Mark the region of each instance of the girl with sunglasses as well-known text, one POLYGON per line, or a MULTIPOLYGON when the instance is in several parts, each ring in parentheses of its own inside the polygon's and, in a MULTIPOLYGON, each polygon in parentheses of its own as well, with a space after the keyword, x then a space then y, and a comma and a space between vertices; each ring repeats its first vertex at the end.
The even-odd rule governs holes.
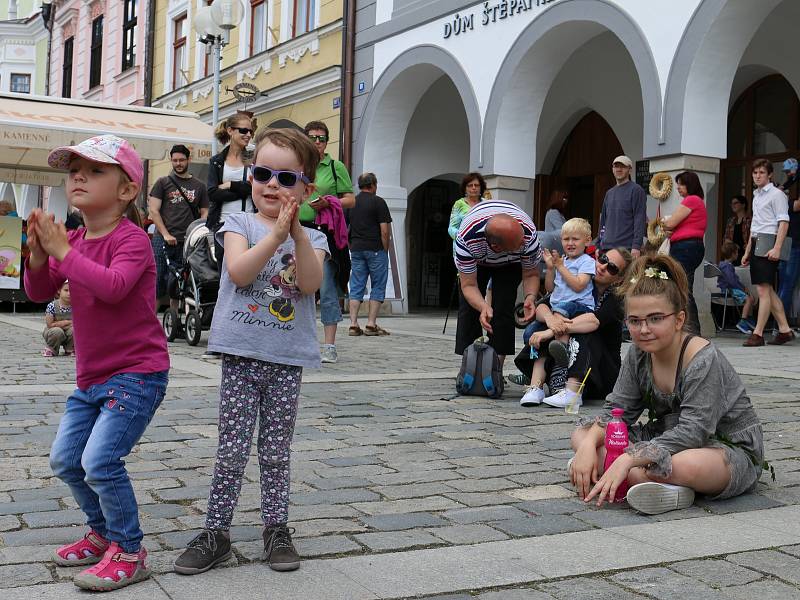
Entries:
POLYGON ((259 133, 254 167, 250 176, 257 213, 232 213, 215 236, 224 241, 225 250, 218 298, 212 323, 208 349, 222 354, 219 418, 219 442, 207 508, 205 528, 174 563, 175 572, 188 575, 201 573, 232 557, 229 531, 250 453, 255 426, 258 419, 258 453, 261 488, 261 515, 264 525, 264 555, 272 570, 287 571, 299 568, 300 560, 292 542, 288 519, 290 448, 296 418, 303 367, 320 368, 320 353, 316 338, 315 294, 321 285, 328 248, 325 234, 302 226, 298 218, 300 204, 315 190, 312 182, 320 158, 309 139, 300 132, 289 129, 266 129, 259 133))
POLYGON ((688 282, 681 264, 669 256, 645 256, 636 260, 620 291, 624 297, 627 324, 634 344, 627 353, 613 391, 607 398, 603 414, 580 422, 571 439, 575 455, 568 465, 570 478, 580 497, 599 506, 606 500, 614 498, 618 487, 627 480, 630 487, 627 493, 628 505, 645 514, 657 514, 690 506, 697 492, 718 499, 730 498, 754 489, 765 465, 762 427, 739 376, 721 352, 705 339, 687 332, 688 282), (605 426, 610 421, 612 408, 623 408, 623 419, 628 426, 630 446, 603 474, 605 426), (647 412, 646 422, 637 422, 647 412))
MULTIPOLYGON (((252 159, 248 155, 247 148, 254 134, 250 113, 238 112, 220 123, 215 132, 215 136, 220 143, 227 146, 210 160, 207 184, 210 203, 207 225, 212 231, 217 231, 229 214, 241 212, 255 212, 252 196, 252 189, 248 177, 248 167, 252 159)), ((218 262, 221 264, 221 257, 218 253, 218 262)), ((223 248, 217 247, 218 252, 223 248)))

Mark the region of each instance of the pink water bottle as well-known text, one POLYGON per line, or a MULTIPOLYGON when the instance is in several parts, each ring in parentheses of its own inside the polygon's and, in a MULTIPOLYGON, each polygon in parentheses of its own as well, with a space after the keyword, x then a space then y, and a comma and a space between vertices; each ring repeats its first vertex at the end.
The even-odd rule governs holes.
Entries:
MULTIPOLYGON (((612 420, 606 425, 605 442, 606 454, 604 464, 604 472, 608 470, 612 463, 622 454, 623 454, 629 443, 627 426, 622 419, 624 412, 622 408, 614 408, 612 411, 612 420)), ((628 484, 626 480, 617 489, 613 502, 620 502, 624 500, 628 489, 628 484)))

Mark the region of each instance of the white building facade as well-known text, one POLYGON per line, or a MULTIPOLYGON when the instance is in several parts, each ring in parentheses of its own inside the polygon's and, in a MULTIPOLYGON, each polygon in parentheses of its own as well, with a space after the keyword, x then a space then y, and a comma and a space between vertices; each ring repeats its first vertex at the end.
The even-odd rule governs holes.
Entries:
MULTIPOLYGON (((696 170, 705 188, 709 222, 706 238, 707 258, 715 261, 732 195, 752 196, 749 165, 758 156, 774 161, 778 181, 782 178, 780 163, 798 153, 800 130, 800 65, 793 47, 800 3, 794 0, 494 0, 479 3, 462 0, 362 0, 358 2, 353 128, 353 172, 374 171, 393 215, 397 261, 406 300, 403 309, 447 305, 454 279, 447 227, 450 206, 460 196, 458 183, 466 172, 479 171, 487 178, 493 197, 516 201, 541 223, 550 193, 559 188, 569 191, 571 216, 587 217, 596 229, 604 193, 612 184, 611 159, 625 153, 637 163, 637 178, 646 188, 649 173, 696 170)), ((678 202, 676 195, 660 205, 662 214, 669 214, 678 202)), ((648 198, 648 212, 654 217, 658 201, 648 198)))

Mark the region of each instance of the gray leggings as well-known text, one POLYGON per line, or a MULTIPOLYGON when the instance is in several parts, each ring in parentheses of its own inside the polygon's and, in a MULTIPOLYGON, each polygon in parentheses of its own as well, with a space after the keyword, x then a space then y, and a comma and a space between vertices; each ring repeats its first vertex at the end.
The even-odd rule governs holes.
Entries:
POLYGON ((268 526, 287 523, 290 479, 290 448, 296 417, 302 372, 302 368, 225 354, 222 361, 222 378, 220 387, 219 442, 207 510, 206 529, 229 530, 234 510, 238 501, 245 469, 248 461, 257 417, 259 422, 258 453, 260 472, 262 521, 268 526))

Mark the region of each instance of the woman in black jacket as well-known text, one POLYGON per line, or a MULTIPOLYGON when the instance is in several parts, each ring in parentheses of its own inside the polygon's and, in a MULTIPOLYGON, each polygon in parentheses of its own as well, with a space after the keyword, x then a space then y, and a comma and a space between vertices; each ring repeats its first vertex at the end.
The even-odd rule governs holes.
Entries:
MULTIPOLYGON (((251 196, 252 190, 248 177, 248 168, 251 158, 247 158, 247 147, 254 134, 251 118, 248 113, 238 112, 218 125, 215 136, 222 144, 228 144, 221 152, 211 158, 207 184, 210 203, 207 225, 212 231, 217 231, 225 219, 225 215, 236 212, 255 212, 251 196)), ((221 253, 218 261, 221 265, 221 253)))

